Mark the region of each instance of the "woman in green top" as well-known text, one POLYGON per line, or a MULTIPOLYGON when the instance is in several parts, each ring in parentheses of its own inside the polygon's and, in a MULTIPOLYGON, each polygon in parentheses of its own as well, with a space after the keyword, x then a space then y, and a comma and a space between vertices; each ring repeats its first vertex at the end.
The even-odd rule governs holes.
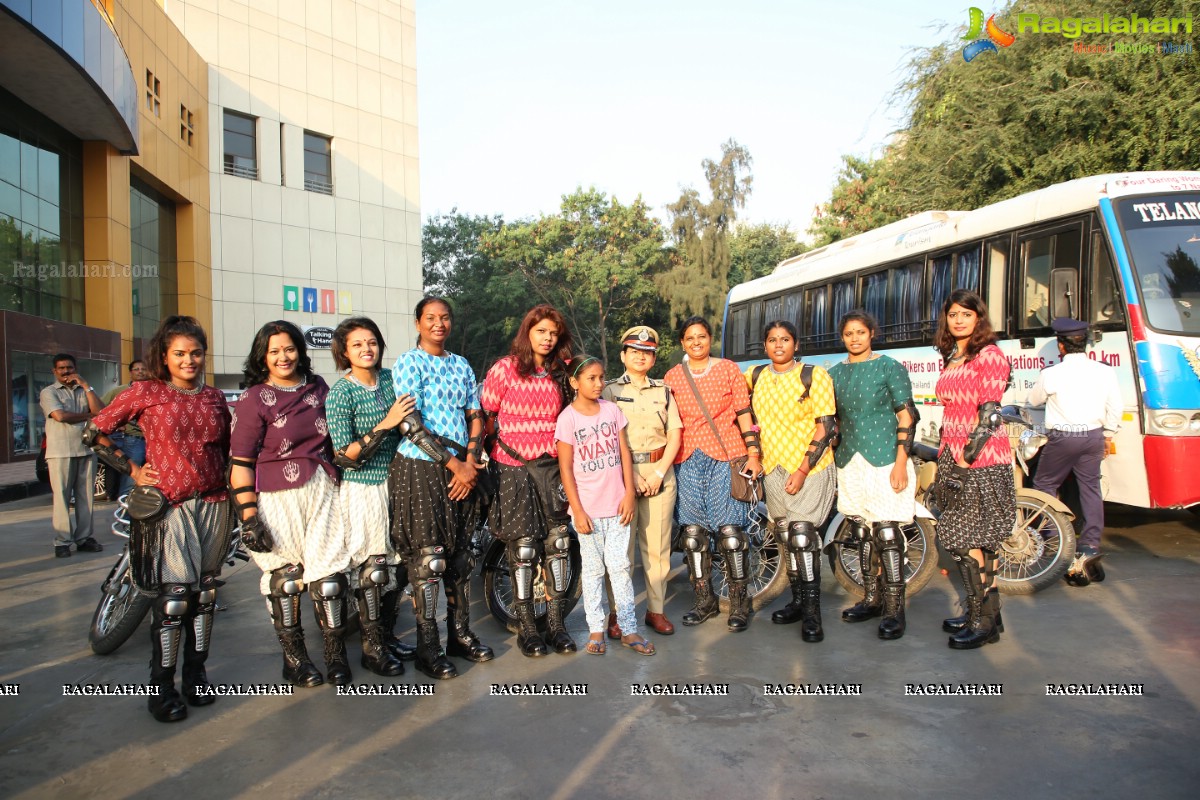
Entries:
POLYGON ((870 314, 858 308, 843 316, 838 327, 849 357, 829 370, 835 389, 842 441, 835 452, 839 484, 838 510, 849 519, 859 550, 865 593, 863 600, 842 612, 843 621, 858 622, 881 616, 879 638, 900 639, 905 629, 905 585, 902 571, 904 542, 901 526, 912 522, 914 515, 915 474, 907 456, 914 442, 917 415, 907 370, 892 358, 872 352, 871 341, 878 333, 878 325, 870 314))
POLYGON ((408 579, 389 538, 388 467, 398 447, 398 435, 394 430, 416 404, 406 395, 396 400, 390 369, 379 369, 385 342, 377 325, 367 317, 355 317, 344 320, 333 333, 331 348, 337 368, 346 372, 331 388, 325 402, 329 434, 337 454, 335 462, 343 471, 338 500, 353 569, 357 569, 357 594, 362 632, 362 666, 379 676, 403 675, 401 659, 411 659, 415 654, 413 648, 404 645, 393 635, 401 593, 408 579))

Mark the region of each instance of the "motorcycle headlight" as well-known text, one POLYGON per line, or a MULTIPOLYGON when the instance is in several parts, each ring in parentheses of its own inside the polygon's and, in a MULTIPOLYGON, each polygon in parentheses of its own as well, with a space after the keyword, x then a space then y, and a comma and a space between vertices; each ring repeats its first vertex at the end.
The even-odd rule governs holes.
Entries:
POLYGON ((1047 436, 1033 430, 1027 429, 1021 433, 1019 442, 1020 452, 1023 458, 1027 461, 1033 458, 1033 457, 1048 440, 1047 436))

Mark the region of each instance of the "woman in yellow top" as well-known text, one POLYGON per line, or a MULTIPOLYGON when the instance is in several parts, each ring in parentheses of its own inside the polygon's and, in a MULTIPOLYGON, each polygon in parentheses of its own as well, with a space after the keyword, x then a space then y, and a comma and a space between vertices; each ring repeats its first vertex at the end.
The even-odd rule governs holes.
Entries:
POLYGON ((835 495, 836 479, 830 442, 836 432, 834 388, 828 373, 821 368, 796 361, 797 330, 789 321, 777 320, 768 323, 764 331, 764 347, 771 364, 755 366, 745 373, 752 397, 752 407, 761 431, 767 507, 786 550, 786 567, 792 590, 792 601, 772 615, 772 622, 787 625, 802 620, 801 637, 806 642, 819 642, 824 638, 820 613, 820 562, 821 540, 818 529, 830 511, 835 495))

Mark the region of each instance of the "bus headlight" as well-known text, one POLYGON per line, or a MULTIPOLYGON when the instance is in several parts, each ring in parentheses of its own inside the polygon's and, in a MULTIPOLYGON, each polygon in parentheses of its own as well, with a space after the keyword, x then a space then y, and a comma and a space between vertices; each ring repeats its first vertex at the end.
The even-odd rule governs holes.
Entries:
POLYGON ((1170 410, 1150 410, 1147 416, 1147 433, 1171 436, 1200 436, 1200 410, 1193 410, 1174 409, 1170 410))

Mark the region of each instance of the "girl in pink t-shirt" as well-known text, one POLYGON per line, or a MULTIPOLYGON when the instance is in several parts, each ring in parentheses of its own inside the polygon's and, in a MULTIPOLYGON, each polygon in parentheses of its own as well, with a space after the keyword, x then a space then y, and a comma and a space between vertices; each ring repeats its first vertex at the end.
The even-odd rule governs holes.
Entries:
POLYGON ((606 649, 604 631, 606 620, 604 581, 606 570, 612 585, 622 644, 643 655, 654 655, 654 645, 638 634, 628 552, 630 525, 636 505, 630 448, 623 432, 627 419, 615 404, 600 398, 604 387, 604 365, 593 356, 577 356, 568 367, 576 398, 558 417, 555 432, 563 486, 569 502, 572 521, 581 541, 583 598, 590 634, 586 652, 602 656, 606 649))

